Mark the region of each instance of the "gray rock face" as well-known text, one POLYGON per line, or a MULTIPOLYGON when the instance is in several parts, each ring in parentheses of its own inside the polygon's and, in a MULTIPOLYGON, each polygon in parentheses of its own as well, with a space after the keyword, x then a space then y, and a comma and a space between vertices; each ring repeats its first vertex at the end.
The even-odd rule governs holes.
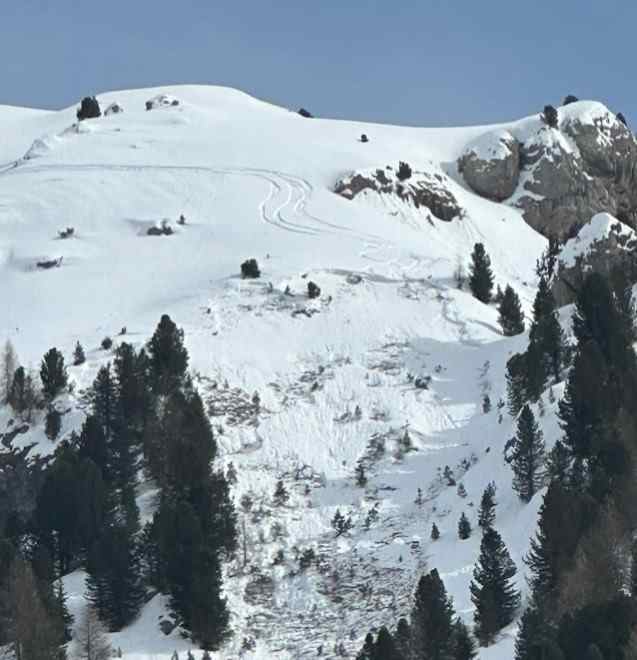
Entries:
POLYGON ((468 185, 478 194, 498 202, 513 196, 510 202, 522 209, 525 220, 543 235, 570 236, 598 212, 608 212, 630 226, 637 227, 637 142, 629 129, 601 104, 589 102, 578 102, 559 109, 559 128, 550 128, 538 120, 530 119, 512 126, 509 140, 506 131, 491 131, 469 145, 458 162, 458 167, 468 185))
POLYGON ((398 180, 393 169, 387 168, 386 170, 378 169, 372 172, 363 172, 355 173, 338 181, 334 189, 336 193, 348 199, 353 199, 363 191, 372 191, 382 194, 392 195, 403 201, 411 203, 417 208, 427 207, 436 218, 449 222, 461 213, 461 209, 454 195, 445 187, 443 176, 419 172, 414 172, 410 178, 404 181, 398 180))
POLYGON ((630 282, 637 282, 637 236, 633 230, 606 214, 599 214, 581 229, 577 236, 569 240, 563 247, 557 261, 557 271, 552 283, 552 288, 558 307, 574 302, 586 276, 592 272, 600 273, 608 278, 616 268, 621 269, 630 282))
POLYGON ((515 191, 518 184, 520 172, 520 145, 512 134, 507 131, 496 131, 483 136, 468 146, 464 154, 458 162, 458 168, 470 188, 480 195, 489 199, 500 202, 510 197, 515 191))

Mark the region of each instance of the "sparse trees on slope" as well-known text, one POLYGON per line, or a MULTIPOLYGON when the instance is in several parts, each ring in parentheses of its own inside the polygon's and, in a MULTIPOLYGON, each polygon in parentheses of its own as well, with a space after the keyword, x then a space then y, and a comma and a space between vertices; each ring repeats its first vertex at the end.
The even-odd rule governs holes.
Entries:
POLYGON ((544 444, 541 431, 529 406, 525 404, 518 419, 517 432, 511 455, 511 462, 514 474, 513 486, 522 501, 529 502, 537 491, 542 487, 545 477, 545 470, 544 466, 545 456, 544 444))
POLYGON ((518 295, 510 285, 507 285, 498 308, 499 316, 499 322, 505 336, 512 336, 520 334, 524 331, 524 316, 518 295))
POLYGON ((54 399, 67 384, 68 378, 63 355, 55 348, 51 348, 44 356, 41 364, 40 375, 45 396, 50 400, 54 399))
POLYGON ((475 243, 471 258, 469 284, 474 297, 484 303, 490 303, 494 280, 491 268, 491 262, 482 243, 475 243))
POLYGON ((474 618, 476 635, 481 645, 486 646, 493 642, 497 633, 512 621, 520 602, 520 596, 511 582, 517 570, 499 533, 493 527, 488 527, 483 534, 479 556, 470 586, 471 598, 475 608, 474 618))

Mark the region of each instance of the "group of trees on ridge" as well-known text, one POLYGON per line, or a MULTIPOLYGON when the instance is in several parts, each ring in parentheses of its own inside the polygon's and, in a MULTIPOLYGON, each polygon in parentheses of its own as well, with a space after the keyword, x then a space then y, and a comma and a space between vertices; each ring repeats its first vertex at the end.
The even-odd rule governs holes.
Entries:
MULTIPOLYGON (((9 596, 6 609, 0 606, 0 644, 10 643, 18 650, 37 643, 37 652, 18 652, 20 660, 64 658, 70 623, 60 577, 81 567, 88 572, 87 591, 93 614, 109 632, 120 630, 134 620, 144 602, 156 592, 167 594, 176 620, 203 649, 217 649, 229 633, 227 608, 222 593, 221 565, 236 549, 236 518, 224 474, 212 470, 217 448, 203 404, 188 374, 188 357, 182 332, 167 315, 163 315, 148 345, 138 351, 125 341, 115 349, 113 362, 101 367, 86 397, 90 410, 79 434, 74 433, 58 444, 52 461, 47 465, 33 515, 27 520, 14 511, 0 537, 0 586, 9 596), (135 492, 140 470, 158 486, 157 508, 151 521, 142 527, 135 492), (41 616, 26 618, 27 609, 39 612, 41 616), (23 608, 20 602, 29 596, 29 607, 23 608)), ((50 404, 68 382, 63 357, 55 348, 44 356, 41 369, 42 394, 50 404)))

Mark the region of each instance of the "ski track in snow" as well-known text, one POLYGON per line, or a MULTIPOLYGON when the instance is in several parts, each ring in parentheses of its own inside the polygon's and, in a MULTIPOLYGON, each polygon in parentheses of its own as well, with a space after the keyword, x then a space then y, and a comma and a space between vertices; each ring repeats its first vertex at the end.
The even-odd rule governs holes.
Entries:
POLYGON ((81 164, 61 164, 31 165, 29 161, 15 161, 5 169, 0 168, 0 175, 18 175, 54 171, 76 172, 91 171, 134 172, 132 171, 185 172, 208 173, 217 175, 246 176, 259 179, 269 184, 269 193, 258 206, 260 217, 266 223, 286 231, 313 236, 324 234, 338 234, 348 238, 373 242, 386 242, 379 237, 372 234, 357 232, 351 228, 324 220, 310 213, 307 209, 308 203, 314 192, 313 186, 305 179, 278 171, 252 168, 216 168, 203 166, 138 164, 130 165, 85 163, 81 164), (289 215, 294 217, 294 222, 289 215))

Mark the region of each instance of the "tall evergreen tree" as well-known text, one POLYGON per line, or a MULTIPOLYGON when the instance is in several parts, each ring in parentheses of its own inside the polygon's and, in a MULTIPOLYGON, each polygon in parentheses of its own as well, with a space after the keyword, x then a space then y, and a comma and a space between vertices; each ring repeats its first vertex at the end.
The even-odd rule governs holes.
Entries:
POLYGON ((469 284, 474 297, 484 303, 490 303, 494 280, 491 268, 491 262, 482 243, 475 243, 471 258, 469 284))
POLYGON ((498 308, 499 316, 499 322, 503 330, 504 336, 512 336, 520 334, 524 331, 524 316, 519 297, 513 288, 507 284, 498 308))
POLYGON ((73 365, 78 366, 84 363, 86 359, 85 353, 83 348, 79 341, 77 341, 74 349, 73 360, 73 365))
POLYGON ((99 539, 94 545, 90 553, 87 568, 88 575, 87 586, 89 598, 99 614, 100 618, 112 632, 118 631, 133 621, 140 610, 144 597, 144 589, 141 581, 142 575, 139 553, 134 538, 126 526, 112 522, 103 529, 99 539))
POLYGON ((494 482, 490 482, 485 489, 482 495, 478 516, 478 525, 483 529, 492 526, 495 521, 496 516, 495 511, 496 503, 495 499, 496 491, 496 486, 494 482))
POLYGON ((68 378, 63 355, 55 348, 51 348, 44 356, 41 364, 40 375, 45 396, 50 400, 54 399, 67 384, 68 378))
POLYGON ((529 406, 525 405, 520 414, 517 426, 517 432, 511 455, 511 462, 514 473, 513 486, 522 501, 529 502, 537 491, 543 486, 545 475, 545 469, 544 465, 545 455, 544 444, 541 431, 529 406))
POLYGON ((412 637, 411 628, 406 618, 400 618, 397 624, 394 639, 396 646, 403 659, 408 660, 412 657, 412 637))
POLYGON ((527 353, 515 353, 507 362, 505 379, 506 377, 508 413, 513 417, 518 415, 528 397, 527 390, 527 353))
POLYGON ((416 590, 414 604, 411 615, 411 640, 414 657, 432 660, 447 660, 450 656, 452 649, 453 618, 454 614, 452 603, 437 570, 433 570, 421 577, 416 590))
POLYGON ((462 512, 458 523, 458 537, 462 540, 467 540, 471 535, 471 525, 469 521, 464 512, 462 512))
POLYGON ((493 527, 488 527, 483 534, 478 561, 474 569, 473 578, 470 585, 471 598, 475 608, 474 618, 476 635, 481 645, 486 646, 493 642, 497 633, 512 621, 520 602, 520 596, 511 582, 517 570, 499 533, 493 527))
POLYGON ((380 628, 374 648, 374 660, 403 660, 401 655, 389 630, 384 626, 380 628))
POLYGON ((459 618, 454 622, 452 635, 453 641, 453 653, 451 657, 455 660, 472 660, 477 654, 475 643, 466 625, 459 618))
POLYGON ((188 354, 184 344, 184 335, 183 330, 178 328, 168 315, 163 314, 153 336, 148 343, 149 365, 154 391, 159 394, 167 394, 183 383, 188 365, 188 354))
POLYGON ((556 303, 549 284, 546 277, 541 277, 533 306, 533 319, 529 333, 529 344, 528 353, 531 357, 528 361, 529 373, 527 379, 527 386, 533 399, 537 399, 545 386, 547 379, 551 374, 557 381, 559 377, 564 356, 565 338, 558 319, 556 303))

